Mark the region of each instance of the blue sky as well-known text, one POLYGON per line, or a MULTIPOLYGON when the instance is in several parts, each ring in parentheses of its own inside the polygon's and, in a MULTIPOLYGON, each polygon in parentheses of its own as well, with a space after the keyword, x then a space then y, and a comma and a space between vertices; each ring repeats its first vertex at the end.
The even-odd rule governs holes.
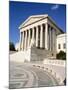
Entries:
POLYGON ((20 32, 18 28, 22 22, 23 22, 31 15, 46 14, 48 14, 56 23, 65 33, 66 31, 66 6, 62 4, 54 4, 40 3, 36 3, 26 2, 22 2, 10 1, 9 4, 9 40, 15 44, 19 41, 19 37, 20 35, 19 34, 20 32))

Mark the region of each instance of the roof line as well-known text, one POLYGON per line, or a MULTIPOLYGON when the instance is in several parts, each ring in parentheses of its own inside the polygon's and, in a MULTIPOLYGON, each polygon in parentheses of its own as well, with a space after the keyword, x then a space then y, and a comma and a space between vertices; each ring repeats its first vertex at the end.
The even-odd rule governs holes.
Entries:
MULTIPOLYGON (((24 28, 27 26, 31 25, 44 19, 47 18, 59 29, 63 34, 65 32, 59 27, 58 27, 54 21, 55 20, 50 19, 52 18, 50 17, 46 14, 46 17, 43 17, 43 18, 32 23, 20 28, 19 26, 19 29, 24 28)), ((32 16, 31 16, 27 19, 29 20, 32 16)), ((24 22, 25 23, 27 20, 24 22)), ((35 14, 35 16, 36 16, 36 15, 35 14)), ((37 16, 38 16, 38 15, 37 14, 37 16)), ((33 15, 33 17, 34 17, 34 16, 33 15)))
POLYGON ((36 21, 32 23, 20 28, 21 30, 21 28, 25 28, 27 26, 31 25, 44 19, 46 18, 42 18, 42 19, 36 21))
MULTIPOLYGON (((42 15, 33 15, 28 17, 19 27, 19 29, 22 28, 22 24, 23 25, 31 18, 37 18, 35 17, 40 18, 37 16, 43 17, 41 16, 45 17, 46 16, 47 18, 48 14, 44 14, 42 15)), ((31 24, 32 24, 36 22, 38 21, 36 21, 32 23, 31 24)), ((31 25, 29 24, 27 25, 26 26, 31 25)), ((25 26, 24 26, 24 27, 25 27, 25 26)))
POLYGON ((48 15, 48 19, 59 29, 61 29, 59 30, 63 33, 65 32, 59 27, 57 25, 48 15))

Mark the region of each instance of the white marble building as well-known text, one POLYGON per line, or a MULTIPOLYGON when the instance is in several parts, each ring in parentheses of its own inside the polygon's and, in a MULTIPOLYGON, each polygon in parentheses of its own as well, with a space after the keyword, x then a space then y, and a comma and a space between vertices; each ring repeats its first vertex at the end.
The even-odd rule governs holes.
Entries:
POLYGON ((57 48, 56 46, 57 49, 57 53, 61 51, 67 52, 66 51, 66 34, 64 33, 65 34, 61 34, 57 36, 57 48))
POLYGON ((56 40, 58 35, 63 34, 63 32, 56 24, 47 14, 43 14, 45 15, 34 15, 29 17, 21 24, 19 28, 20 30, 20 51, 25 51, 23 52, 28 51, 29 48, 31 50, 31 54, 29 54, 33 56, 31 57, 38 57, 38 59, 43 59, 47 57, 55 56, 57 52, 56 46, 57 48, 57 44, 56 40))

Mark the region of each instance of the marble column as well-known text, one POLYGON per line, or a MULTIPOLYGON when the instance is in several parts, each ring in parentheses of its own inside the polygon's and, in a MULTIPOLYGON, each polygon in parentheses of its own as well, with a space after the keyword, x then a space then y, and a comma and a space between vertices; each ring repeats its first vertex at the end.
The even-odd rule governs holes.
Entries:
POLYGON ((25 30, 24 32, 24 51, 25 49, 25 30))
POLYGON ((49 33, 50 37, 49 35, 50 40, 49 38, 50 42, 49 40, 50 44, 49 42, 50 46, 50 52, 51 50, 51 25, 49 28, 49 33))
POLYGON ((32 38, 34 41, 34 37, 35 33, 34 28, 32 28, 32 38))
POLYGON ((24 30, 23 32, 23 51, 24 49, 24 30))
POLYGON ((19 40, 20 44, 20 51, 21 49, 21 31, 20 34, 20 42, 19 40))
POLYGON ((51 49, 53 52, 53 28, 51 28, 51 49))
POLYGON ((53 52, 54 50, 54 28, 53 30, 53 52))
POLYGON ((27 35, 26 31, 24 31, 25 35, 24 40, 24 50, 26 50, 26 35, 27 35))
POLYGON ((21 32, 21 48, 23 51, 23 32, 21 32))
POLYGON ((38 47, 38 33, 39 35, 38 30, 38 25, 36 28, 36 47, 38 47))
POLYGON ((55 44, 54 49, 56 53, 57 42, 56 44, 56 29, 54 29, 54 37, 55 35, 54 40, 54 46, 55 44))
POLYGON ((41 24, 40 29, 40 48, 43 48, 43 26, 41 24))
POLYGON ((53 43, 52 50, 54 50, 54 29, 52 29, 52 39, 53 43))
POLYGON ((27 31, 26 29, 25 40, 25 49, 27 49, 27 31))
POLYGON ((46 22, 45 27, 45 47, 48 51, 48 24, 46 22))
POLYGON ((21 51, 23 48, 23 32, 21 32, 21 51))
POLYGON ((55 40, 56 42, 55 35, 55 29, 53 29, 53 51, 55 51, 55 42, 56 44, 55 40))
POLYGON ((28 49, 30 45, 30 28, 28 31, 28 49))

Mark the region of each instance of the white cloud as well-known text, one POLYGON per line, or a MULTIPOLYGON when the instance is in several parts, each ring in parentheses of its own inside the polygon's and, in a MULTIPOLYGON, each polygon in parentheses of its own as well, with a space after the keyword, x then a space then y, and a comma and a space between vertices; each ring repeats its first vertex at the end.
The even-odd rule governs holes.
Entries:
POLYGON ((53 5, 51 8, 51 10, 57 10, 59 7, 59 5, 53 5))

